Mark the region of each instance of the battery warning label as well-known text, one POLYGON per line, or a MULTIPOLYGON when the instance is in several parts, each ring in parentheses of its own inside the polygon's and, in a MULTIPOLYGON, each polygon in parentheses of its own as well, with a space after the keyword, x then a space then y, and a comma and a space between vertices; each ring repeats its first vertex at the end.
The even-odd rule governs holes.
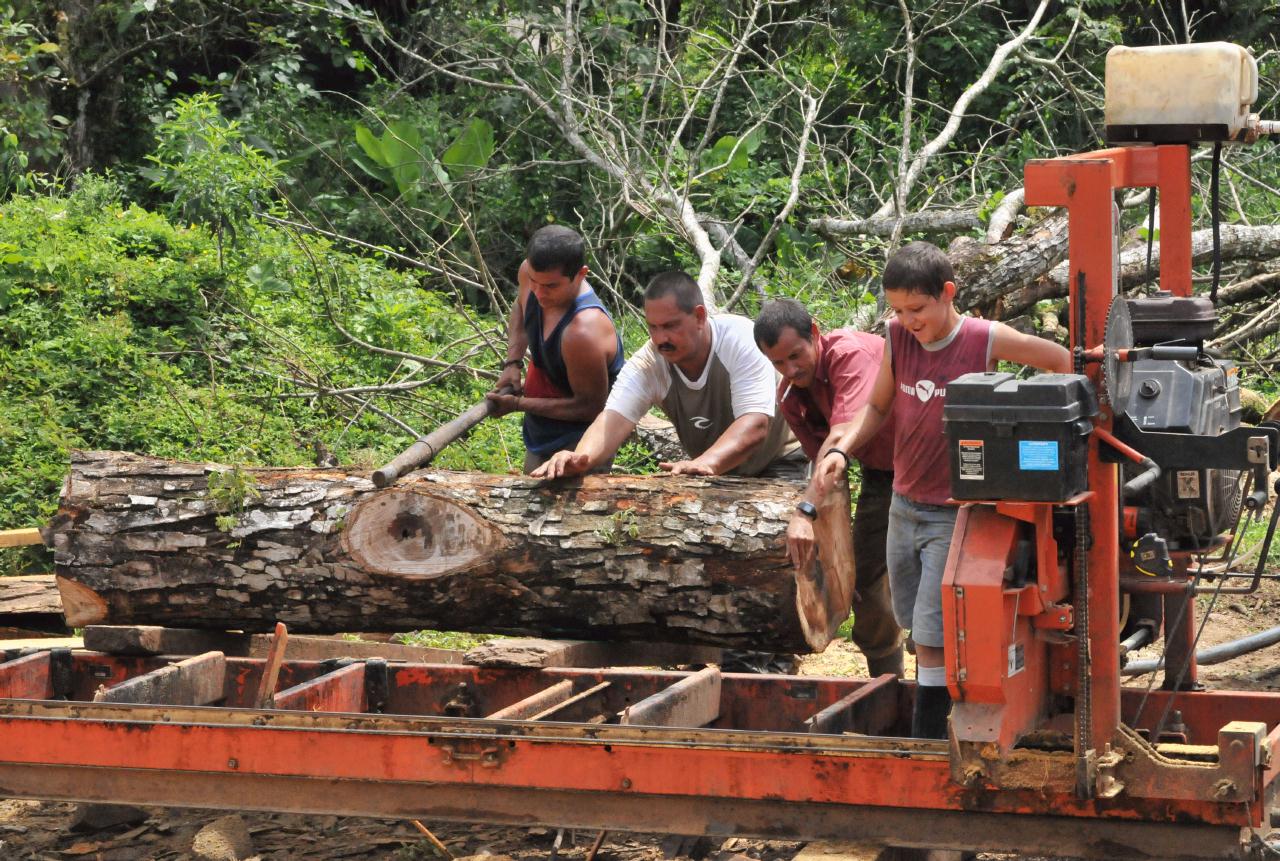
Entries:
POLYGON ((985 480, 984 440, 958 440, 959 464, 959 477, 963 480, 985 480))
POLYGON ((1200 497, 1200 476, 1197 470, 1181 470, 1176 472, 1177 495, 1179 499, 1196 499, 1200 497))

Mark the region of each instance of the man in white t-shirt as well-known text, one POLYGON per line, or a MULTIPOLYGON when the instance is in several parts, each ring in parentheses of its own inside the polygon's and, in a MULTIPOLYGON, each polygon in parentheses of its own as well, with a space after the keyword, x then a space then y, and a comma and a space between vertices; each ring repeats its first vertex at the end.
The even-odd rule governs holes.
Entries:
POLYGON ((752 320, 736 315, 709 316, 696 281, 684 272, 672 271, 654 277, 645 291, 644 312, 651 339, 623 366, 602 413, 591 424, 573 451, 559 451, 531 475, 549 479, 582 474, 611 458, 652 406, 660 406, 673 424, 689 459, 659 465, 672 474, 711 475, 727 474, 802 477, 804 459, 774 401, 778 374, 755 345, 752 320))

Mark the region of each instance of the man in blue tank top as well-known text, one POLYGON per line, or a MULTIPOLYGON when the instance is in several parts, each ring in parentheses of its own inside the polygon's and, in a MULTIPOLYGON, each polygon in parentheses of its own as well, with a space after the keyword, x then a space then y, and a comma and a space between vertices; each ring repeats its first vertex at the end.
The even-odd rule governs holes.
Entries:
POLYGON ((585 250, 582 236, 567 227, 551 225, 538 229, 531 238, 518 274, 519 291, 509 319, 506 359, 495 389, 486 396, 495 404, 497 416, 516 411, 524 412, 523 437, 526 449, 523 471, 531 472, 560 450, 573 450, 589 425, 600 413, 624 360, 622 343, 610 315, 586 280, 585 250), (522 379, 526 351, 532 360, 527 375, 522 379), (511 394, 498 393, 503 387, 511 387, 511 394))

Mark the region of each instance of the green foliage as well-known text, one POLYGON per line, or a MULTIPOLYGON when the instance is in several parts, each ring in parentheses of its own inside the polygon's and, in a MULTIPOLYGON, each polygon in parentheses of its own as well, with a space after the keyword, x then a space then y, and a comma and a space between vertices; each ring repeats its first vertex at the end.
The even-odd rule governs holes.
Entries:
MULTIPOLYGON (((15 196, 0 206, 0 385, 7 394, 0 406, 0 528, 38 525, 54 512, 70 449, 123 449, 182 459, 253 465, 298 465, 312 462, 318 442, 345 464, 382 465, 410 440, 367 407, 318 395, 318 388, 374 386, 424 370, 409 360, 369 352, 348 342, 329 317, 388 346, 419 355, 459 359, 475 331, 441 294, 421 290, 415 277, 337 251, 326 244, 262 226, 244 233, 238 250, 220 265, 215 239, 203 228, 172 224, 162 216, 123 202, 121 186, 109 177, 85 176, 71 195, 15 196)), ((380 406, 423 429, 441 424, 481 398, 488 382, 455 377, 380 406)), ((506 470, 523 458, 517 424, 490 422, 439 457, 439 466, 506 470)), ((223 516, 233 516, 250 491, 235 468, 210 479, 223 516)))
POLYGON ((233 240, 256 213, 269 208, 279 174, 277 166, 259 151, 245 143, 239 123, 223 119, 217 108, 217 98, 206 94, 198 94, 190 98, 176 100, 164 120, 157 126, 158 144, 156 153, 148 158, 156 167, 147 173, 157 187, 171 195, 174 216, 211 227, 220 239, 225 233, 233 240))
POLYGON ((248 505, 260 499, 261 495, 252 476, 237 464, 229 469, 210 472, 207 479, 208 497, 214 504, 217 513, 216 526, 221 531, 230 533, 248 505))
POLYGON ((421 134, 416 127, 405 121, 397 120, 388 124, 382 135, 377 136, 360 122, 355 125, 355 137, 364 155, 357 154, 354 159, 355 163, 370 176, 395 189, 398 194, 403 195, 415 188, 423 174, 423 142, 421 134))
POLYGON ((482 118, 475 118, 463 128, 457 139, 445 150, 441 157, 441 162, 457 176, 464 176, 487 166, 495 151, 494 131, 492 126, 482 118))

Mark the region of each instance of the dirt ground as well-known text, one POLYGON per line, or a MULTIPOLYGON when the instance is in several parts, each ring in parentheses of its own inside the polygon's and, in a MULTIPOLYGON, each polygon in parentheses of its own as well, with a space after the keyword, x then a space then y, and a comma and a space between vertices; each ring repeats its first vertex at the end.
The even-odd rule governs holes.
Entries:
MULTIPOLYGON (((75 831, 70 828, 77 805, 19 800, 0 801, 0 861, 184 861, 200 857, 192 852, 200 830, 229 814, 224 811, 146 809, 146 820, 96 831, 75 831)), ((380 859, 415 861, 441 857, 410 822, 319 816, 243 813, 233 825, 242 823, 254 855, 264 861, 314 861, 380 859)), ((506 828, 429 822, 425 823, 455 857, 484 856, 476 861, 585 861, 596 832, 564 832, 557 848, 555 828, 506 828)), ((737 840, 679 846, 661 835, 608 834, 596 857, 602 861, 661 861, 678 853, 707 861, 791 861, 804 847, 804 843, 737 840)), ((1199 597, 1199 619, 1209 616, 1200 640, 1201 649, 1280 624, 1280 583, 1266 580, 1258 595, 1199 597)), ((1201 668, 1200 680, 1210 688, 1280 690, 1280 663, 1275 646, 1222 664, 1201 668)), ((836 641, 822 654, 804 658, 802 675, 864 675, 866 662, 848 642, 836 641)), ((1033 861, 1019 856, 980 855, 982 861, 1033 861)), ((1149 648, 1136 657, 1157 657, 1157 650, 1149 648)), ((206 832, 202 845, 220 847, 206 832)), ((1150 677, 1130 680, 1129 685, 1145 685, 1150 677)))

